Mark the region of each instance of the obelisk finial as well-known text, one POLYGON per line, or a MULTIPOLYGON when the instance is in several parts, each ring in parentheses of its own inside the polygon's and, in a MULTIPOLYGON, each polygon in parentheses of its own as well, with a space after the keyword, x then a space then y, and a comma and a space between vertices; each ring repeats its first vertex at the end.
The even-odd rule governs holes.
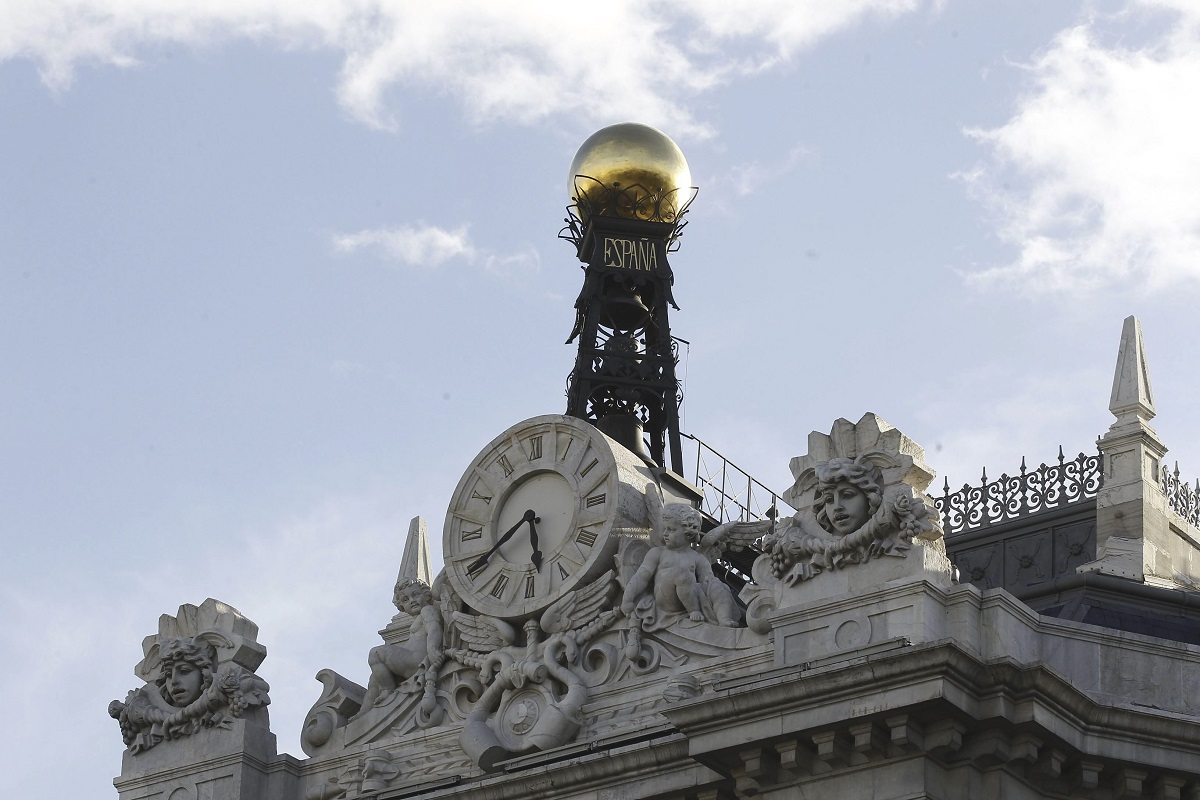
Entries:
POLYGON ((397 580, 399 582, 407 578, 418 580, 427 585, 432 584, 432 572, 431 568, 426 523, 422 517, 418 516, 411 520, 397 580))
POLYGON ((1140 323, 1135 316, 1129 316, 1124 321, 1110 400, 1109 409, 1117 419, 1116 426, 1138 421, 1149 422, 1156 414, 1153 400, 1140 323))

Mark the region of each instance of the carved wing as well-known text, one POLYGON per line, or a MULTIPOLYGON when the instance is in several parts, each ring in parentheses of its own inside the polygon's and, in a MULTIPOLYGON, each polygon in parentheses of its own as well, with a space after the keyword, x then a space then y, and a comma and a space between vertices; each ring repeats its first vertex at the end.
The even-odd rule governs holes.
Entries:
POLYGON ((459 611, 453 611, 454 626, 460 637, 470 650, 481 653, 490 653, 501 647, 511 644, 516 640, 516 631, 512 626, 498 619, 488 616, 475 616, 459 611))
POLYGON ((650 542, 643 538, 625 538, 620 541, 617 555, 613 559, 618 572, 618 579, 622 587, 627 586, 631 578, 644 561, 651 547, 650 542))
POLYGON ((608 601, 612 590, 614 573, 611 569, 597 580, 568 594, 548 608, 543 614, 540 621, 542 629, 549 634, 562 633, 572 630, 591 621, 610 606, 608 601))
POLYGON ((459 599, 451 586, 447 582, 444 568, 434 579, 431 589, 433 597, 437 605, 441 619, 443 634, 443 646, 457 646, 454 635, 458 630, 453 616, 460 603, 459 599))
POLYGON ((739 552, 751 546, 759 539, 771 531, 772 519, 750 522, 727 522, 711 530, 702 537, 700 544, 700 552, 710 561, 714 561, 727 551, 739 552))
POLYGON ((663 503, 657 485, 651 482, 646 485, 644 494, 651 531, 651 544, 657 546, 663 544, 663 503))

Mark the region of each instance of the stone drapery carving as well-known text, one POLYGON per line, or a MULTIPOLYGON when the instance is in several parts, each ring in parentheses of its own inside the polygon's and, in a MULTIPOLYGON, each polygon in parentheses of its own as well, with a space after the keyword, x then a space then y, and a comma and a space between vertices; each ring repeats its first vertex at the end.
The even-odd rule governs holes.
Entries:
POLYGON ((130 691, 124 702, 112 701, 108 713, 119 722, 123 740, 133 753, 142 752, 166 740, 188 736, 203 728, 230 728, 232 720, 269 704, 269 684, 253 672, 265 657, 265 649, 255 641, 257 627, 233 608, 210 598, 200 606, 182 605, 176 617, 160 617, 159 634, 143 640, 145 657, 134 671, 147 685, 130 691))

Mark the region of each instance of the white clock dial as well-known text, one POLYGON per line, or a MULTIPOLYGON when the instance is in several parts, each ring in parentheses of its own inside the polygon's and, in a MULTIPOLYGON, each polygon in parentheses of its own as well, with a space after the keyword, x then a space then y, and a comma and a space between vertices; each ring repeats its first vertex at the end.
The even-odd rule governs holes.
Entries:
POLYGON ((613 527, 638 527, 646 524, 643 490, 654 477, 639 458, 601 433, 588 422, 561 415, 548 415, 521 422, 496 438, 475 458, 461 480, 449 507, 443 537, 447 576, 466 602, 481 613, 516 619, 534 614, 576 587, 610 568, 616 543, 613 527))

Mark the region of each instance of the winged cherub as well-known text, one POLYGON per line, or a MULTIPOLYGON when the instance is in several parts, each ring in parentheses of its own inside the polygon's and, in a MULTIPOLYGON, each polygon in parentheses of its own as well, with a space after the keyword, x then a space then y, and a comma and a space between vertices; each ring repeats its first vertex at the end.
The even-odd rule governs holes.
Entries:
POLYGON ((409 577, 397 582, 394 592, 393 601, 398 610, 406 612, 413 617, 408 640, 402 644, 384 644, 371 649, 368 659, 371 674, 362 706, 364 711, 387 699, 398 687, 399 683, 427 670, 438 670, 446 660, 443 650, 443 628, 441 614, 434 602, 431 588, 421 580, 409 577))
POLYGON ((646 496, 652 519, 659 518, 655 528, 661 531, 661 544, 654 545, 646 553, 640 565, 626 585, 620 608, 625 615, 632 615, 638 610, 644 610, 647 603, 643 595, 653 598, 653 605, 659 614, 686 613, 691 621, 705 621, 707 608, 718 624, 735 628, 739 623, 740 611, 728 587, 715 577, 710 561, 690 545, 700 539, 702 517, 696 509, 687 504, 670 504, 662 506, 657 489, 652 484, 647 487, 646 496))

